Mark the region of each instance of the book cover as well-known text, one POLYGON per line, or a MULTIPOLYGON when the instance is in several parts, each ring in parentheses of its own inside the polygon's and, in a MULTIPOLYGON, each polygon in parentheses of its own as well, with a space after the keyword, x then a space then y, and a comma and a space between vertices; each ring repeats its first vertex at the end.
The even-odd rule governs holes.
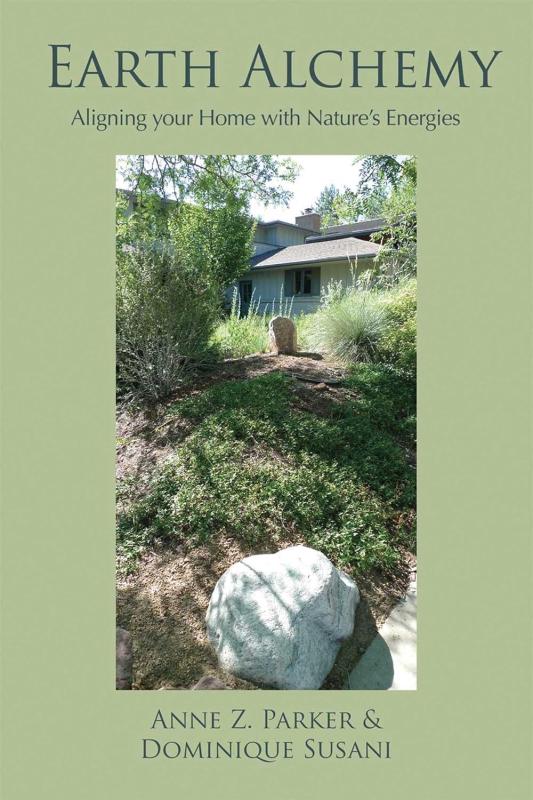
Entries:
POLYGON ((523 800, 531 796, 531 521, 532 17, 527 2, 203 2, 4 1, 2 5, 2 449, 2 796, 10 800, 181 797, 313 799, 330 795, 523 800))

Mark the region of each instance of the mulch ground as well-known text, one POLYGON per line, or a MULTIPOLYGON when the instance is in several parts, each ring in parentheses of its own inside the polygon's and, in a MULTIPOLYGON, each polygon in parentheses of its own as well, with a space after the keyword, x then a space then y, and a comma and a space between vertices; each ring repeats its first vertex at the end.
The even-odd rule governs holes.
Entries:
MULTIPOLYGON (((230 688, 253 689, 258 687, 221 671, 206 636, 205 617, 210 597, 218 578, 236 561, 259 552, 274 552, 285 547, 303 542, 294 537, 289 541, 281 536, 265 543, 262 550, 246 548, 242 543, 221 534, 206 545, 189 547, 183 544, 144 553, 134 574, 117 578, 117 624, 131 632, 133 643, 135 689, 190 689, 202 676, 216 676, 230 688)), ((173 399, 200 392, 215 382, 252 378, 276 369, 294 377, 294 402, 316 414, 325 413, 332 403, 345 401, 351 393, 339 384, 343 376, 342 369, 316 355, 300 354, 296 356, 261 355, 225 362, 197 380, 173 399)), ((353 575, 362 596, 356 614, 355 634, 342 647, 323 689, 341 689, 345 680, 396 603, 404 596, 416 566, 415 557, 406 551, 401 563, 394 574, 353 575)), ((141 486, 159 465, 172 455, 174 448, 190 432, 184 422, 166 414, 166 406, 162 405, 149 414, 122 410, 117 419, 117 477, 132 478, 141 486)))

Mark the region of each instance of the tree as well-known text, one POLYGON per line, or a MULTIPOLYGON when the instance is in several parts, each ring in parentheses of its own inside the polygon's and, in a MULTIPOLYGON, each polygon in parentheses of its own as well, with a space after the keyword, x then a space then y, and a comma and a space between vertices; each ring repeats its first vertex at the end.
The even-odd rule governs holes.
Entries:
POLYGON ((225 203, 221 205, 207 202, 203 205, 184 204, 170 220, 170 231, 172 242, 179 253, 182 263, 203 273, 206 282, 219 292, 223 291, 249 269, 249 262, 253 252, 253 239, 254 221, 247 213, 242 200, 234 196, 228 196, 225 203))
POLYGON ((315 210, 321 214, 323 227, 345 224, 357 221, 361 218, 375 218, 382 214, 384 204, 391 189, 382 182, 378 182, 373 185, 362 188, 360 183, 357 188, 345 187, 342 191, 333 185, 324 187, 315 204, 315 210))
POLYGON ((371 195, 374 191, 380 187, 388 193, 395 188, 408 176, 412 177, 414 168, 414 175, 416 183, 416 163, 414 157, 406 157, 395 155, 373 155, 356 157, 355 162, 360 164, 359 181, 359 192, 364 197, 371 195))
POLYGON ((354 164, 360 163, 359 181, 357 187, 345 187, 342 191, 333 185, 326 186, 320 194, 315 204, 315 210, 321 214, 325 226, 355 222, 362 217, 369 218, 381 216, 392 192, 407 181, 416 185, 416 163, 415 158, 392 155, 373 155, 371 156, 354 156, 354 164))
POLYGON ((339 224, 338 215, 336 207, 336 202, 342 192, 333 184, 331 185, 324 187, 313 206, 315 212, 320 214, 323 227, 339 224))
POLYGON ((370 195, 377 187, 387 192, 382 208, 381 214, 385 220, 385 228, 371 238, 383 245, 377 260, 379 271, 378 281, 386 285, 396 283, 401 279, 415 276, 417 259, 417 232, 416 199, 417 170, 415 157, 385 156, 367 156, 360 159, 361 167, 361 191, 370 195))
POLYGON ((383 246, 377 261, 379 269, 377 281, 386 284, 395 282, 403 276, 413 276, 416 272, 416 183, 417 175, 415 158, 396 155, 355 156, 354 163, 360 164, 358 185, 340 190, 332 185, 325 187, 320 194, 315 207, 322 212, 323 227, 354 222, 362 218, 384 217, 385 228, 371 238, 383 246))
POLYGON ((248 201, 253 197, 265 204, 286 204, 291 196, 289 184, 293 182, 297 174, 297 165, 289 158, 271 155, 137 155, 124 157, 119 160, 121 175, 128 189, 140 196, 155 194, 164 198, 171 198, 178 202, 203 200, 206 194, 213 200, 217 197, 221 201, 230 193, 248 201))
POLYGON ((207 172, 202 168, 186 179, 182 175, 182 198, 170 200, 166 195, 166 187, 158 183, 153 174, 141 172, 136 177, 136 192, 117 192, 117 386, 121 394, 152 402, 162 399, 175 391, 186 375, 209 357, 212 330, 219 316, 223 290, 248 269, 252 248, 254 223, 248 212, 248 188, 239 179, 207 172))
POLYGON ((218 312, 218 296, 214 288, 194 266, 181 259, 171 240, 153 236, 151 231, 136 223, 136 237, 133 243, 124 243, 123 235, 117 235, 116 296, 116 343, 117 389, 119 396, 151 403, 161 400, 176 390, 189 371, 209 357, 209 340, 218 312))

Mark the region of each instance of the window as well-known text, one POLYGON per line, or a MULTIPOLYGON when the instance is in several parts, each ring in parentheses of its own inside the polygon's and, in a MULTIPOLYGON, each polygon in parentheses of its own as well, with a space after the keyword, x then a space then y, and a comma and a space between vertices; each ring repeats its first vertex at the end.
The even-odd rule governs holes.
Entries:
POLYGON ((301 294, 306 295, 312 295, 312 273, 311 269, 294 270, 294 283, 293 290, 295 295, 301 294))
POLYGON ((320 294, 320 267, 285 270, 283 289, 286 297, 298 296, 303 297, 318 297, 320 294))
POLYGON ((244 280, 239 282, 239 292, 241 303, 248 304, 250 303, 252 296, 252 280, 244 280))

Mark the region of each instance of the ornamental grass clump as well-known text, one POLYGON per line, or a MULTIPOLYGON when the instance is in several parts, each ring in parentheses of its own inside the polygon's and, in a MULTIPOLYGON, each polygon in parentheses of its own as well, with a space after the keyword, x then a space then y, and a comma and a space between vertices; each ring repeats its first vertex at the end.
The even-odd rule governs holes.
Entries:
POLYGON ((333 302, 326 304, 315 314, 309 336, 309 340, 312 346, 319 351, 327 353, 341 362, 347 364, 372 361, 377 358, 380 340, 384 333, 387 323, 387 314, 378 292, 370 291, 351 291, 338 298, 333 302))

